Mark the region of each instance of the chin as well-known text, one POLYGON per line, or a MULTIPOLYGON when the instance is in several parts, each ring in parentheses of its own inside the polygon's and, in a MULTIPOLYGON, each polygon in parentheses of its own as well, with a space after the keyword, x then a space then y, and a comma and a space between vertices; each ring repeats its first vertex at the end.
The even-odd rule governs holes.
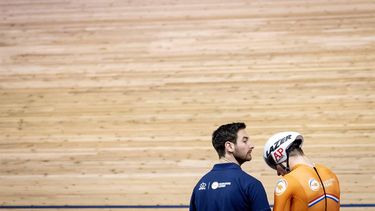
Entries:
POLYGON ((247 159, 248 161, 252 160, 252 156, 250 154, 249 157, 247 159))

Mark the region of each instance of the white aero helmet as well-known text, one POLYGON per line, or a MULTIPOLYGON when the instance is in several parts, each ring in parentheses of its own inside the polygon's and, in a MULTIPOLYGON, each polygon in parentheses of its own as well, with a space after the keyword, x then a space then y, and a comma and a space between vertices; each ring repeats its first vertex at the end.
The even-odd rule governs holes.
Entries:
POLYGON ((289 153, 288 150, 290 146, 294 143, 299 144, 297 145, 302 146, 303 141, 303 137, 300 133, 296 132, 289 131, 287 132, 280 132, 275 134, 269 138, 264 147, 264 152, 263 157, 265 161, 271 168, 276 169, 276 165, 281 164, 284 162, 288 162, 289 153))

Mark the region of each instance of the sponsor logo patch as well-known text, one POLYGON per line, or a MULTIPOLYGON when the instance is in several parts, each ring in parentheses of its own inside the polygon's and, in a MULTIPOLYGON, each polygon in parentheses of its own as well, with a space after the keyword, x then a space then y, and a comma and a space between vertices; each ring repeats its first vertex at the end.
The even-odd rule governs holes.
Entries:
POLYGON ((206 190, 206 183, 202 182, 199 187, 199 190, 206 190))
POLYGON ((288 184, 286 180, 284 179, 279 179, 277 182, 275 189, 276 196, 277 195, 281 195, 287 188, 288 184))
POLYGON ((318 191, 320 189, 320 185, 318 181, 313 178, 309 180, 309 185, 310 189, 314 191, 318 191))
POLYGON ((323 181, 324 187, 328 187, 332 186, 335 181, 333 178, 330 178, 330 179, 323 181))
POLYGON ((220 188, 225 188, 226 186, 230 186, 231 184, 231 182, 222 182, 220 183, 216 181, 211 184, 211 188, 214 190, 220 188))

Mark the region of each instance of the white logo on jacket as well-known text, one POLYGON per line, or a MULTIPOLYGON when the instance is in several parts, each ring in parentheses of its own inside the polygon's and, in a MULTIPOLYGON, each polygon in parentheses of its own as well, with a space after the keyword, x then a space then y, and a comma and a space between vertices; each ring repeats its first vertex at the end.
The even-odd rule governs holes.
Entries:
POLYGON ((212 183, 211 188, 214 190, 218 188, 225 188, 226 186, 230 186, 231 184, 231 182, 222 182, 220 183, 216 181, 212 183))
POLYGON ((199 190, 206 190, 206 183, 202 182, 199 187, 199 190))

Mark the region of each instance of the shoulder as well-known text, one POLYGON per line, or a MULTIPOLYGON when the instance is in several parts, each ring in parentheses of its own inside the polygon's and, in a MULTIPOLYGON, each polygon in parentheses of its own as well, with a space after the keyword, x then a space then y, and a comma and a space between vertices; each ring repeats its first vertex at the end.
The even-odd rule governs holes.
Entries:
POLYGON ((337 175, 329 168, 321 164, 316 164, 315 166, 318 172, 324 176, 322 177, 331 178, 337 181, 337 183, 339 179, 337 175))
POLYGON ((243 188, 245 189, 247 193, 258 193, 265 192, 264 186, 263 186, 262 182, 253 176, 245 172, 242 172, 240 177, 239 178, 243 188))
POLYGON ((280 195, 286 191, 289 187, 290 182, 288 182, 288 180, 284 177, 280 178, 276 181, 276 183, 274 191, 276 195, 280 195))
POLYGON ((194 189, 199 188, 201 186, 203 186, 201 185, 208 182, 206 181, 209 181, 212 177, 212 171, 210 171, 208 172, 200 178, 196 184, 194 189))
POLYGON ((275 196, 281 197, 288 196, 291 194, 295 193, 297 191, 302 189, 299 180, 294 176, 293 171, 289 173, 288 174, 281 177, 277 180, 274 188, 274 192, 275 196))
POLYGON ((316 164, 315 163, 315 167, 318 169, 329 171, 331 171, 328 167, 322 164, 318 164, 320 163, 316 164))
POLYGON ((292 191, 299 188, 299 186, 298 177, 297 179, 294 171, 291 172, 283 176, 276 181, 275 189, 274 191, 277 195, 281 194, 287 190, 290 191, 292 191))
POLYGON ((287 174, 283 176, 282 175, 282 179, 290 183, 296 181, 297 181, 299 176, 298 176, 301 171, 302 173, 301 169, 297 169, 293 170, 287 174))
POLYGON ((240 179, 247 182, 252 183, 258 183, 262 184, 261 183, 258 179, 242 170, 239 170, 241 171, 237 171, 239 172, 237 173, 240 179))
POLYGON ((329 168, 322 164, 315 164, 316 169, 319 171, 323 171, 323 173, 332 174, 334 174, 334 172, 329 168))

